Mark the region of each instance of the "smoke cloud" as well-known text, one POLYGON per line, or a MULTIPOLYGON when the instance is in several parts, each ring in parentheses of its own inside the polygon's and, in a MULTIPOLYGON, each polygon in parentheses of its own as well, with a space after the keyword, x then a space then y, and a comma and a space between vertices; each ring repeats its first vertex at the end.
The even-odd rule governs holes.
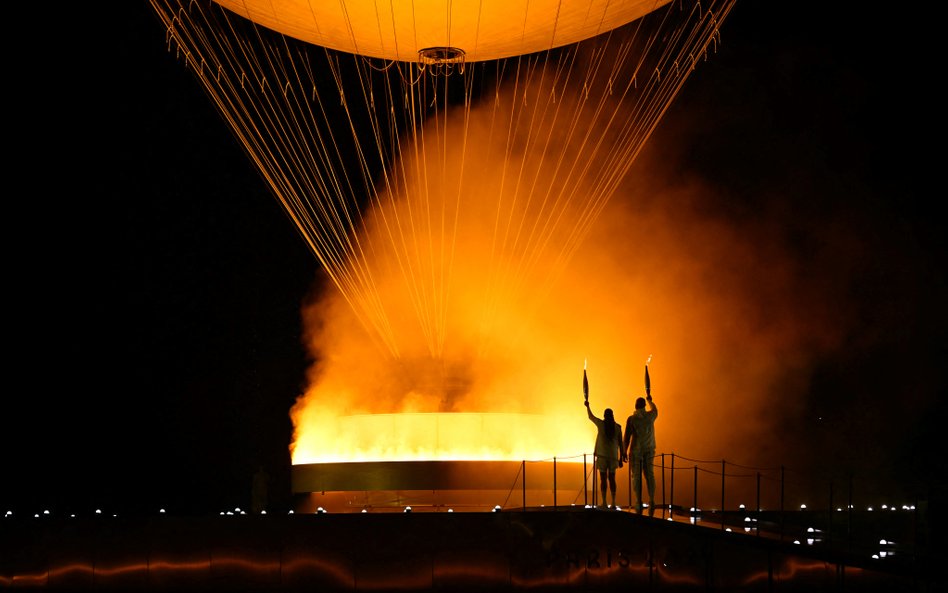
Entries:
MULTIPOLYGON (((581 377, 587 363, 593 411, 611 407, 620 423, 633 411, 634 398, 644 395, 644 366, 649 357, 653 396, 660 410, 657 432, 658 451, 701 460, 721 460, 753 466, 811 466, 832 445, 834 454, 845 454, 844 398, 815 408, 812 400, 828 365, 851 355, 855 335, 862 351, 873 346, 873 338, 859 331, 866 309, 852 303, 871 271, 864 257, 879 221, 826 203, 800 208, 796 196, 769 189, 751 205, 737 203, 727 190, 696 176, 682 175, 677 154, 685 151, 687 120, 666 137, 656 133, 574 250, 561 248, 575 237, 576 222, 589 214, 582 187, 593 179, 565 177, 563 160, 549 159, 533 128, 514 138, 494 136, 495 108, 472 108, 470 122, 451 118, 438 133, 448 137, 463 124, 465 143, 449 143, 442 160, 408 155, 400 165, 405 177, 404 189, 386 191, 367 219, 365 267, 372 275, 385 322, 367 321, 339 291, 315 294, 304 310, 307 344, 313 359, 309 386, 293 410, 295 463, 326 459, 325 448, 359 447, 330 418, 367 414, 430 413, 503 413, 537 415, 526 450, 510 444, 519 429, 516 423, 491 436, 510 458, 569 456, 591 448, 595 432, 582 407, 581 377), (555 213, 540 203, 571 183, 576 190, 555 213), (385 348, 383 335, 399 350, 395 357, 385 348), (523 193, 524 179, 531 180, 532 194, 523 193)), ((550 130, 556 144, 578 139, 557 126, 578 122, 564 118, 550 130)), ((609 138, 604 121, 588 120, 578 126, 609 138)), ((566 149, 572 163, 586 158, 582 145, 566 149)), ((870 422, 859 430, 879 428, 870 422)))

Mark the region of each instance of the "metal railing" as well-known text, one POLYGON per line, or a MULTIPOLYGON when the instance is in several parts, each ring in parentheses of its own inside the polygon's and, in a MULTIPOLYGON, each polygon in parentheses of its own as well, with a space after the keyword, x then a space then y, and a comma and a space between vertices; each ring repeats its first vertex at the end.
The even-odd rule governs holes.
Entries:
MULTIPOLYGON (((700 526, 840 550, 865 552, 877 556, 913 555, 927 547, 927 493, 916 493, 908 500, 870 500, 870 488, 860 493, 860 479, 851 474, 841 477, 811 475, 782 466, 754 467, 721 460, 702 460, 671 453, 659 453, 652 458, 656 482, 655 507, 649 514, 658 519, 687 522, 700 526)), ((538 460, 524 460, 509 492, 505 506, 509 504, 516 489, 520 490, 520 502, 524 510, 571 507, 580 504, 587 508, 604 507, 593 454, 581 454, 581 483, 577 482, 579 456, 538 460)), ((633 488, 633 468, 630 462, 619 470, 617 500, 628 501, 625 510, 636 510, 633 488)))

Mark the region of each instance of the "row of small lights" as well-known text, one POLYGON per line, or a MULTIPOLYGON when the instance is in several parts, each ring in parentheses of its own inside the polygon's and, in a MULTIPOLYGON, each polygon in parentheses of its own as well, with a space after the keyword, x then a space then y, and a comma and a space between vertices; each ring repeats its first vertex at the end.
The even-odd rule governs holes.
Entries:
MULTIPOLYGON (((878 545, 891 548, 880 550, 877 554, 872 555, 872 559, 878 559, 895 556, 892 548, 895 544, 892 540, 881 539, 878 545)), ((246 511, 238 507, 231 511, 221 511, 220 516, 246 515, 246 511)), ((691 507, 689 511, 692 515, 690 520, 693 524, 698 522, 698 516, 702 513, 699 508, 691 507)), ((820 537, 807 537, 807 544, 812 545, 820 541, 820 537)), ((34 519, 43 516, 50 516, 50 510, 44 510, 42 514, 38 513, 34 514, 34 519)), ((807 532, 814 535, 821 533, 819 529, 808 527, 807 532)), ((320 506, 316 509, 315 514, 324 514, 328 512, 324 507, 320 506)), ((898 510, 895 506, 889 507, 883 503, 880 509, 894 511, 898 510)), ((757 519, 745 516, 744 523, 756 523, 757 519)), ((902 510, 915 510, 915 505, 903 505, 902 510)), ((496 504, 491 511, 495 513, 501 512, 502 507, 496 504)), ((412 513, 412 506, 407 506, 403 509, 403 513, 412 513)), ((753 526, 745 525, 744 532, 752 532, 753 526)), ((5 518, 13 517, 13 512, 9 510, 4 514, 5 518)), ((95 509, 95 515, 103 515, 102 509, 95 509)), ((619 511, 622 507, 610 505, 609 508, 619 511)), ((160 508, 158 514, 166 514, 165 508, 160 508)), ((595 508, 588 504, 583 508, 590 509, 595 508)), ((453 508, 448 508, 447 513, 454 513, 453 508)), ((801 540, 794 540, 794 544, 801 544, 801 540)), ((741 504, 739 508, 745 511, 745 505, 741 504)), ((873 511, 873 507, 868 507, 866 511, 873 511)), ((361 513, 367 513, 368 509, 362 509, 361 513)), ((803 503, 801 510, 808 508, 803 503)), ((673 517, 668 517, 667 521, 673 521, 673 517)), ((732 532, 731 528, 726 528, 726 532, 732 532)), ((648 508, 648 504, 643 504, 643 508, 648 508)), ((70 518, 75 518, 76 514, 71 514, 70 518)), ((290 510, 288 514, 293 515, 294 511, 290 510)), ((264 509, 260 514, 267 514, 264 509)), ((842 508, 837 508, 837 511, 842 511, 842 508)), ((111 517, 117 517, 116 513, 111 517)))
MULTIPOLYGON (((36 513, 32 516, 35 518, 38 518, 51 516, 51 512, 47 509, 40 513, 36 513)), ((4 513, 4 518, 9 518, 13 516, 13 511, 9 510, 4 513)), ((95 515, 99 516, 103 515, 103 511, 100 509, 96 509, 94 512, 95 515)), ((68 516, 71 518, 75 518, 77 516, 74 512, 68 516)), ((160 508, 159 513, 164 514, 165 510, 160 508)), ((111 517, 117 517, 117 514, 112 514, 111 517)))
MULTIPOLYGON (((891 549, 885 550, 881 550, 877 553, 872 555, 873 559, 885 558, 894 556, 894 552, 893 548, 896 544, 891 540, 882 539, 878 542, 880 546, 887 546, 891 549)), ((821 541, 817 534, 821 534, 821 530, 812 527, 808 527, 806 532, 814 537, 807 537, 807 544, 812 545, 821 541)), ((691 514, 690 523, 695 524, 700 520, 701 508, 692 507, 688 510, 691 514)), ((753 524, 757 523, 757 518, 745 517, 744 522, 753 524)), ((880 509, 894 511, 899 510, 894 506, 888 507, 884 503, 880 509)), ((915 505, 903 505, 901 510, 915 510, 915 505)), ((750 525, 745 525, 744 532, 750 532, 755 528, 750 525)), ((799 545, 803 542, 794 539, 793 543, 799 545)), ((726 527, 725 532, 732 532, 732 528, 726 527)), ((801 511, 807 508, 805 504, 801 504, 801 511)), ((745 505, 741 504, 739 508, 745 511, 745 505)), ((866 511, 873 511, 873 507, 868 507, 866 511)), ((673 521, 673 517, 669 517, 665 520, 673 521)), ((648 508, 648 504, 643 504, 643 508, 648 508)), ((849 508, 854 508, 851 504, 849 508)), ((841 511, 841 507, 836 510, 841 511)))
MULTIPOLYGON (((221 511, 220 516, 246 515, 246 512, 238 507, 231 511, 221 511)), ((886 504, 882 504, 880 509, 884 511, 896 511, 900 509, 894 505, 890 507, 886 504)), ((38 518, 52 515, 49 510, 45 510, 41 513, 35 513, 33 518, 38 518)), ((901 510, 906 511, 916 511, 915 505, 902 505, 901 510)), ((700 515, 701 509, 693 507, 689 510, 694 515, 700 515)), ((854 508, 853 504, 845 508, 837 506, 836 511, 839 512, 854 508)), ((5 519, 13 516, 13 511, 9 510, 4 515, 5 519)), ((322 507, 318 507, 316 514, 328 512, 322 507)), ((501 509, 501 505, 496 505, 491 512, 499 512, 501 509)), ((95 515, 102 515, 103 511, 97 508, 94 512, 95 515)), ((799 510, 807 510, 807 505, 802 503, 799 510)), ((865 509, 871 513, 875 510, 873 506, 870 506, 865 509)), ((739 510, 746 510, 745 504, 739 504, 739 510)), ((618 505, 614 507, 610 505, 609 508, 616 510, 622 510, 618 505)), ((411 512, 411 506, 406 506, 404 512, 411 512)), ((161 515, 166 513, 165 509, 162 508, 158 511, 161 515)), ((590 509, 595 507, 587 504, 585 508, 590 509)), ((75 518, 76 514, 70 514, 70 518, 75 518)), ((643 508, 648 508, 648 504, 643 504, 643 508)), ((291 509, 288 514, 295 514, 291 509)), ((265 510, 259 514, 267 514, 265 510)), ((366 508, 361 512, 368 512, 366 508)), ((453 512, 453 509, 449 509, 448 512, 453 512)), ((117 514, 113 514, 112 517, 117 517, 117 514)), ((694 516, 692 522, 697 520, 694 516)), ((750 521, 749 517, 744 521, 750 521)), ((671 516, 667 520, 672 520, 671 516)))

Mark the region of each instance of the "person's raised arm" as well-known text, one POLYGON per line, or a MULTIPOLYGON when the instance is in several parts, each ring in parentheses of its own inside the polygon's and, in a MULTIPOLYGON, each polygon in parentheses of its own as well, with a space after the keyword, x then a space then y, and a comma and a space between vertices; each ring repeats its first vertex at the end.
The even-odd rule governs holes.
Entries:
POLYGON ((648 404, 651 406, 653 414, 656 419, 658 415, 658 409, 656 405, 652 399, 651 395, 647 395, 647 400, 648 404))
POLYGON ((588 400, 587 399, 584 403, 584 404, 587 410, 587 414, 589 419, 591 420, 595 420, 596 419, 590 408, 588 400))

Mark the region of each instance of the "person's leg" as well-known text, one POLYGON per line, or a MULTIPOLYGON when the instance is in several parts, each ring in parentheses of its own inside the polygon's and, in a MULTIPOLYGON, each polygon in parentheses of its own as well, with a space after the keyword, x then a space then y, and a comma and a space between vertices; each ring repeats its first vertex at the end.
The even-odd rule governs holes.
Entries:
POLYGON ((611 504, 612 508, 616 508, 616 493, 617 489, 616 472, 612 470, 609 474, 609 484, 611 500, 611 504))
POLYGON ((600 485, 601 495, 601 505, 604 509, 607 503, 607 499, 606 497, 608 488, 607 477, 607 472, 604 470, 599 472, 600 485))
POLYGON ((638 512, 641 512, 642 495, 642 473, 643 469, 642 464, 642 457, 636 453, 633 457, 632 463, 633 467, 633 492, 635 496, 635 502, 638 512))
POLYGON ((643 459, 643 463, 645 470, 645 477, 649 500, 649 511, 650 517, 654 512, 655 487, 654 464, 654 451, 648 451, 643 459))
POLYGON ((599 477, 598 479, 599 471, 598 458, 594 457, 594 467, 592 473, 592 483, 591 490, 593 506, 594 507, 598 506, 598 501, 597 499, 599 486, 598 485, 599 477))

